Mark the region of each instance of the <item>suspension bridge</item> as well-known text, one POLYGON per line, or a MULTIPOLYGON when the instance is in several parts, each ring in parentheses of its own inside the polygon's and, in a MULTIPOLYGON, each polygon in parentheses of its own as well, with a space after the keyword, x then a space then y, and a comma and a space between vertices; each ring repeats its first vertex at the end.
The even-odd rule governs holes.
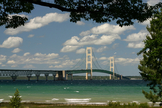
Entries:
POLYGON ((85 80, 88 80, 88 76, 90 75, 90 80, 94 79, 93 78, 93 72, 96 72, 109 74, 110 79, 114 79, 116 76, 119 79, 125 79, 129 80, 129 78, 116 73, 115 73, 114 69, 115 69, 114 57, 110 57, 110 68, 108 69, 102 69, 97 60, 92 50, 92 47, 87 47, 86 50, 86 58, 84 55, 78 62, 77 64, 70 69, 68 70, 29 70, 11 69, 0 69, 0 77, 7 76, 11 77, 14 82, 16 80, 18 76, 26 76, 30 82, 30 78, 34 75, 37 77, 37 81, 38 81, 41 74, 43 74, 46 78, 46 80, 48 80, 48 76, 51 75, 53 76, 53 80, 68 80, 68 77, 71 76, 71 81, 73 78, 73 74, 87 73, 86 74, 85 80))

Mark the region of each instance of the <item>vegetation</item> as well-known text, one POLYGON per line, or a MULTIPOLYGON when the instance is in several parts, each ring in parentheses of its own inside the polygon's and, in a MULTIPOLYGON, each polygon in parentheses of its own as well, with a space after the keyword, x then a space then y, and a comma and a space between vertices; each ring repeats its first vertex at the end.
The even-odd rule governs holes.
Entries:
POLYGON ((12 96, 11 100, 10 98, 10 106, 13 108, 20 108, 21 102, 21 97, 20 97, 18 89, 17 88, 14 94, 14 96, 12 96))
MULTIPOLYGON (((113 103, 115 102, 109 102, 109 104, 107 105, 86 105, 82 104, 84 105, 66 104, 44 104, 28 103, 23 103, 21 108, 150 108, 147 103, 143 103, 139 104, 135 103, 130 103, 121 105, 121 103, 119 102, 113 103)), ((3 108, 8 108, 8 105, 7 104, 3 104, 2 107, 3 108)), ((153 107, 156 108, 160 108, 158 107, 153 107)))
POLYGON ((75 22, 82 20, 80 19, 88 20, 92 20, 98 23, 107 22, 111 22, 112 20, 116 20, 116 23, 120 25, 120 26, 127 25, 132 25, 134 20, 136 20, 140 22, 142 22, 151 17, 155 12, 156 14, 158 7, 162 7, 162 3, 160 2, 154 6, 150 6, 146 3, 143 2, 143 0, 50 0, 52 1, 44 0, 1 0, 0 3, 0 17, 1 21, 0 22, 0 26, 4 24, 6 28, 15 28, 21 25, 24 25, 28 18, 25 16, 17 15, 20 13, 29 13, 34 9, 34 5, 32 4, 36 4, 42 6, 51 8, 55 8, 62 11, 69 12, 70 12, 70 17, 71 17, 70 21, 75 22))
POLYGON ((143 54, 143 58, 140 62, 140 64, 138 67, 141 72, 140 73, 142 77, 145 81, 149 81, 150 82, 146 85, 150 87, 151 91, 148 93, 145 91, 144 90, 142 91, 146 98, 153 102, 153 103, 157 102, 161 102, 162 105, 162 29, 162 9, 156 14, 155 14, 151 22, 150 21, 150 26, 147 26, 147 29, 150 34, 151 35, 147 35, 145 40, 144 41, 145 46, 144 47, 138 54, 143 54))

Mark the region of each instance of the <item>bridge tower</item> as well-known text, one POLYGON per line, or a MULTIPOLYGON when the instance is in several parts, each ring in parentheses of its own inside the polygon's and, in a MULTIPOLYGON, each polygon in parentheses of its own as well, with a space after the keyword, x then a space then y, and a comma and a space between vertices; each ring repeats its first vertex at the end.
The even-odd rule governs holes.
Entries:
POLYGON ((86 80, 88 80, 88 74, 90 74, 91 75, 91 79, 92 81, 92 47, 87 47, 86 50, 86 69, 90 68, 89 67, 90 64, 91 73, 88 73, 87 71, 86 76, 86 80))
MULTIPOLYGON (((110 57, 110 71, 113 71, 113 80, 114 78, 114 57, 110 57)), ((110 75, 110 80, 111 78, 111 73, 110 75)))

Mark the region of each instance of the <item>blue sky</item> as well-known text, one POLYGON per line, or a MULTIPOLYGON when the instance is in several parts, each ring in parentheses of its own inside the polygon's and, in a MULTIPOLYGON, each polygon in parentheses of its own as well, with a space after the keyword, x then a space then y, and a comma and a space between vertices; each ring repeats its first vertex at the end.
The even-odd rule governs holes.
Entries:
MULTIPOLYGON (((19 27, 15 29, 7 29, 3 26, 0 27, 0 33, 1 31, 0 40, 0 69, 36 69, 59 70, 64 70, 71 69, 75 64, 79 62, 85 53, 86 47, 92 47, 96 58, 98 62, 102 68, 109 68, 109 57, 114 56, 115 60, 116 71, 120 74, 125 75, 140 75, 138 68, 139 60, 142 59, 142 56, 137 56, 137 52, 138 52, 144 47, 143 41, 148 33, 145 26, 149 25, 149 21, 150 19, 142 23, 138 23, 136 20, 134 25, 130 26, 119 27, 115 22, 105 23, 96 23, 92 21, 82 21, 75 23, 70 22, 69 13, 58 11, 60 10, 39 6, 35 5, 35 9, 29 14, 20 14, 28 17, 28 22, 23 26, 19 27)), ((154 5, 162 0, 144 0, 151 5, 154 5)), ((98 73, 94 73, 94 75, 105 75, 98 73)))

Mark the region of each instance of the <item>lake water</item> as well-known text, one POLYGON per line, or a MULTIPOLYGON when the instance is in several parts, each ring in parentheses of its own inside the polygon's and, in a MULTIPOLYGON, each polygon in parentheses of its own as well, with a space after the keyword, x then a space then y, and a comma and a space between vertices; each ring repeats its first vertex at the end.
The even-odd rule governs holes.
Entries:
POLYGON ((11 96, 14 94, 16 89, 18 89, 22 98, 23 101, 38 102, 71 102, 75 101, 82 102, 82 101, 89 102, 106 102, 111 100, 113 101, 128 102, 137 101, 141 103, 142 102, 148 102, 148 101, 144 96, 142 93, 142 89, 149 92, 149 88, 145 85, 148 83, 142 80, 86 80, 88 81, 84 80, 62 81, 46 81, 42 80, 38 81, 32 80, 33 81, 19 80, 14 81, 8 80, 0 80, 0 99, 4 99, 4 101, 9 101, 11 96))

